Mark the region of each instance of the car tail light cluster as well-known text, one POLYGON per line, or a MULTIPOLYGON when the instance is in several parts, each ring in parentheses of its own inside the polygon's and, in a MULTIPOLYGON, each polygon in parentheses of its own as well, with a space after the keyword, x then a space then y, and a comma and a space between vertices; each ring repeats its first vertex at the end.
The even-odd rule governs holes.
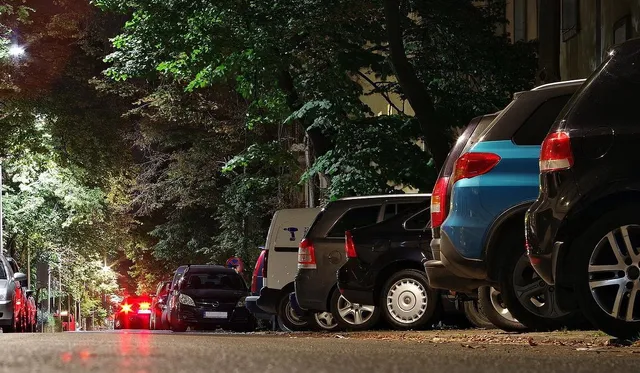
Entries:
POLYGON ((499 155, 492 153, 471 152, 463 155, 456 161, 452 183, 455 183, 462 179, 471 178, 485 174, 493 169, 498 164, 501 159, 499 155))
POLYGON ((140 314, 150 314, 151 312, 150 307, 150 303, 146 302, 143 302, 139 304, 139 307, 137 313, 140 314))
POLYGON ((252 293, 257 293, 259 289, 256 287, 258 286, 257 282, 257 278, 259 275, 260 266, 262 265, 262 269, 261 273, 263 278, 266 277, 266 256, 268 251, 263 249, 259 256, 254 269, 252 277, 251 290, 252 293))
POLYGON ((349 258, 357 258, 357 254, 355 249, 355 245, 353 239, 353 237, 350 231, 346 231, 345 234, 345 247, 346 257, 349 258))
POLYGON ((571 145, 570 137, 568 133, 563 131, 548 133, 542 144, 539 163, 541 172, 549 172, 562 170, 572 168, 574 161, 571 145))
POLYGON ((128 304, 123 304, 121 307, 121 312, 126 313, 132 312, 132 305, 128 304))
POLYGON ((300 243, 298 253, 298 269, 316 269, 317 265, 316 266, 315 250, 312 241, 305 237, 300 243))
POLYGON ((442 225, 447 215, 448 209, 447 192, 449 180, 449 177, 442 177, 436 182, 431 198, 431 204, 430 208, 431 218, 431 224, 432 228, 436 228, 442 225))

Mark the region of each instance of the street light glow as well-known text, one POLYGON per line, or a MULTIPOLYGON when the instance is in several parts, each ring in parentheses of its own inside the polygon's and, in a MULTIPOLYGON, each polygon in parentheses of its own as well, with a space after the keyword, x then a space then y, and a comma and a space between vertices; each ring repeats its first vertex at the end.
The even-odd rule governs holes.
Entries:
POLYGON ((8 53, 10 56, 15 57, 21 57, 26 54, 26 51, 24 47, 17 44, 12 44, 9 48, 8 53))

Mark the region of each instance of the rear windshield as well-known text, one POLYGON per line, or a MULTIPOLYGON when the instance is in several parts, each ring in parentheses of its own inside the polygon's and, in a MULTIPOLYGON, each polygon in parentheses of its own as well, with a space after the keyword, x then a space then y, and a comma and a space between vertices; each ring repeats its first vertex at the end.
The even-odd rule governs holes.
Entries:
POLYGON ((201 273, 189 273, 184 279, 182 285, 182 289, 207 289, 230 290, 244 290, 245 286, 244 282, 240 276, 226 273, 203 272, 201 273))
POLYGON ((570 127, 593 128, 614 124, 618 127, 637 127, 640 123, 637 118, 637 111, 638 93, 640 89, 640 72, 637 67, 640 63, 640 53, 624 53, 614 52, 613 55, 607 53, 604 61, 575 94, 560 114, 552 130, 562 125, 562 119, 566 120, 566 125, 570 127))

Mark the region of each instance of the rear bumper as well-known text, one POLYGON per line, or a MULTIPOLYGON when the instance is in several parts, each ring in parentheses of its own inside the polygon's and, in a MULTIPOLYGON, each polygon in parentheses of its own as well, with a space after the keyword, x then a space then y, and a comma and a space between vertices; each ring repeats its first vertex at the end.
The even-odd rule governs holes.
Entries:
POLYGON ((257 319, 266 320, 270 320, 273 315, 266 312, 258 306, 258 300, 261 296, 248 296, 245 300, 246 307, 257 319))
MULTIPOLYGON (((256 300, 256 304, 262 312, 273 315, 277 314, 277 310, 278 304, 284 295, 285 295, 282 289, 276 289, 264 287, 260 291, 260 296, 256 300)), ((246 298, 249 299, 250 297, 246 298)))
POLYGON ((180 304, 178 311, 178 321, 185 326, 190 326, 209 327, 231 325, 245 325, 250 323, 252 315, 246 307, 237 307, 231 310, 222 310, 222 312, 227 312, 227 317, 218 319, 214 318, 205 318, 204 315, 205 311, 212 311, 209 309, 204 309, 197 307, 188 307, 180 304))
POLYGON ((327 287, 327 282, 318 278, 318 270, 299 270, 295 279, 295 292, 299 307, 303 310, 317 312, 325 312, 329 311, 327 308, 328 298, 335 283, 335 276, 332 285, 327 287))

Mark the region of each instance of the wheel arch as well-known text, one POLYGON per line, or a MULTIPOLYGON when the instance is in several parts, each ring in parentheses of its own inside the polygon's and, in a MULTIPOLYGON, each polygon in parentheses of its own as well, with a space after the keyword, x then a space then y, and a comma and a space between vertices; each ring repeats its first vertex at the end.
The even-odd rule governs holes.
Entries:
MULTIPOLYGON (((487 277, 490 282, 495 283, 498 279, 506 257, 498 250, 500 241, 504 238, 504 233, 512 230, 521 231, 524 238, 524 218, 527 210, 533 203, 533 201, 526 201, 511 207, 503 212, 492 224, 486 239, 484 247, 484 258, 487 271, 487 277)), ((523 245, 522 249, 525 253, 525 248, 523 245)))

